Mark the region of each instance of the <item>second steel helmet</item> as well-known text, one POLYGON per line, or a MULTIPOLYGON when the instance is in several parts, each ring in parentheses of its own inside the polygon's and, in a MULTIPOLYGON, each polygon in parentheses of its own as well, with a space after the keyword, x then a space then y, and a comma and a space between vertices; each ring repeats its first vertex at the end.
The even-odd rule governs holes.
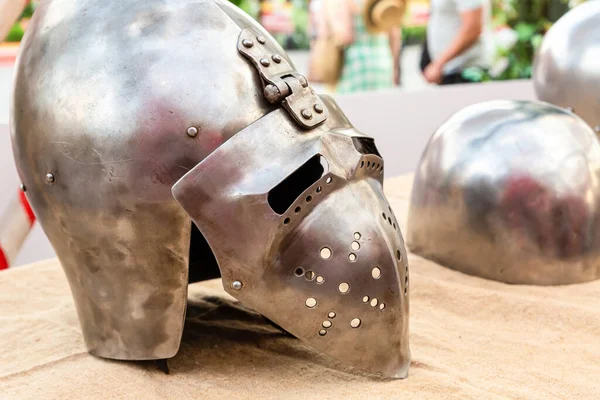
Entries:
POLYGON ((563 109, 544 103, 516 101, 492 101, 467 107, 454 115, 440 127, 430 140, 423 154, 415 176, 407 228, 407 243, 413 252, 463 272, 508 283, 550 285, 584 282, 600 278, 600 145, 592 129, 577 116, 563 109))

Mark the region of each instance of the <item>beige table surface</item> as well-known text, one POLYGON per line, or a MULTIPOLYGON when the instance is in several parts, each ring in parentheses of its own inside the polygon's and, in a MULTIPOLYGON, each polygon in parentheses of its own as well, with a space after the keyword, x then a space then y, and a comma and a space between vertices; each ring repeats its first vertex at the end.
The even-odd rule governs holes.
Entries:
MULTIPOLYGON (((171 374, 166 376, 151 362, 120 362, 97 359, 86 352, 67 282, 56 259, 0 272, 0 399, 165 399, 362 399, 553 399, 600 399, 600 282, 560 287, 512 286, 467 276, 410 254, 411 290, 410 338, 413 357, 408 380, 379 381, 341 371, 326 357, 318 355, 298 340, 280 333, 258 315, 246 309, 223 292, 219 280, 190 286, 190 306, 180 353, 169 362, 171 374)), ((411 175, 386 181, 386 192, 400 222, 406 221, 411 175)))

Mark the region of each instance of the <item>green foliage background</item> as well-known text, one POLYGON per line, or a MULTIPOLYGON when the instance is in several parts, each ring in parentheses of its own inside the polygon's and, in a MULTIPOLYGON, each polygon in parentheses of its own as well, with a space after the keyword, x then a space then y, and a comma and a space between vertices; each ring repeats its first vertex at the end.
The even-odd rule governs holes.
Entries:
MULTIPOLYGON (((536 51, 539 47, 545 34, 552 24, 570 9, 569 0, 493 0, 494 26, 507 26, 515 31, 518 39, 514 47, 510 49, 497 49, 495 57, 508 60, 506 69, 500 74, 493 77, 487 69, 477 68, 470 68, 464 71, 463 75, 469 80, 477 82, 496 80, 525 79, 530 78, 532 74, 532 66, 536 51)), ((308 34, 308 0, 291 0, 293 8, 293 22, 296 28, 294 35, 273 35, 287 49, 308 49, 310 42, 308 34)), ((425 40, 426 26, 414 26, 412 27, 403 27, 403 40, 405 44, 420 44, 425 40)), ((258 0, 229 0, 252 17, 258 19, 260 11, 260 5, 258 0)), ((10 30, 5 40, 9 42, 18 42, 22 40, 24 31, 19 21, 10 30)), ((26 8, 19 20, 26 18, 31 18, 35 10, 35 2, 31 2, 26 8)), ((586 0, 570 0, 571 5, 580 3, 586 0)))
MULTIPOLYGON (((526 79, 531 78, 535 54, 542 42, 544 35, 552 25, 556 21, 570 9, 569 0, 494 0, 493 5, 494 25, 499 26, 508 26, 516 32, 518 39, 513 49, 497 49, 496 58, 505 58, 509 61, 506 68, 500 75, 492 76, 488 70, 480 68, 469 68, 463 72, 463 76, 471 81, 478 82, 496 80, 526 79)), ((570 3, 580 3, 584 1, 574 2, 570 3)))
POLYGON ((4 41, 11 42, 20 42, 23 37, 25 32, 20 23, 21 20, 25 18, 31 18, 35 9, 35 5, 31 1, 26 7, 16 24, 12 26, 7 35, 4 41))

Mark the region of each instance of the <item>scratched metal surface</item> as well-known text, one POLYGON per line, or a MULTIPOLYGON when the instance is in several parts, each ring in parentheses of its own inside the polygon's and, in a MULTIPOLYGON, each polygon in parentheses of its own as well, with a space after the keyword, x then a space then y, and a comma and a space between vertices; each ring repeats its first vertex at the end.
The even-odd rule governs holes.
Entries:
MULTIPOLYGON (((28 188, 27 195, 66 272, 74 296, 87 345, 92 353, 109 358, 139 359, 172 357, 179 347, 187 293, 190 219, 170 194, 171 185, 219 145, 273 108, 263 100, 256 74, 237 52, 236 42, 241 28, 214 1, 152 1, 107 2, 96 0, 52 0, 41 3, 28 30, 16 75, 13 122, 14 150, 21 179, 28 188), (201 133, 194 139, 185 134, 189 126, 197 126, 201 133), (50 185, 45 178, 49 172, 55 177, 50 185)), ((263 29, 248 21, 253 28, 263 29)))
POLYGON ((459 271, 508 283, 550 285, 581 283, 600 278, 600 145, 594 131, 580 118, 564 109, 542 102, 494 101, 471 106, 454 115, 432 136, 415 175, 407 232, 407 243, 413 252, 459 271))
MULTIPOLYGON (((213 234, 218 226, 194 219, 209 237, 222 270, 229 278, 228 260, 235 256, 240 267, 246 256, 255 268, 270 266, 264 261, 284 257, 295 260, 285 263, 294 283, 285 291, 271 276, 245 301, 325 353, 368 372, 405 378, 408 367, 408 270, 403 242, 382 191, 383 162, 376 150, 366 150, 353 141, 362 134, 354 130, 333 101, 327 101, 330 118, 317 129, 307 131, 290 108, 308 105, 323 117, 320 99, 298 82, 287 83, 292 93, 285 99, 288 110, 266 103, 257 70, 238 52, 238 38, 243 31, 266 37, 268 49, 286 55, 278 44, 262 28, 228 2, 205 0, 105 2, 100 0, 50 0, 42 3, 30 25, 16 72, 11 127, 17 167, 31 203, 62 264, 71 287, 87 347, 92 354, 108 358, 141 360, 171 358, 178 350, 183 328, 187 293, 191 214, 203 208, 192 194, 212 189, 218 201, 206 203, 206 209, 223 213, 227 233, 213 234), (322 152, 338 182, 323 192, 321 212, 335 220, 319 229, 301 228, 306 237, 315 239, 327 229, 334 251, 340 239, 338 223, 351 230, 352 219, 364 233, 363 263, 355 260, 362 270, 338 270, 349 278, 363 272, 360 279, 352 280, 355 293, 344 298, 349 304, 344 311, 342 294, 329 283, 321 285, 321 304, 338 305, 339 321, 355 308, 363 321, 334 324, 328 339, 314 328, 314 315, 296 319, 289 292, 306 293, 306 284, 293 274, 302 258, 311 259, 297 232, 279 233, 284 242, 247 244, 244 237, 231 241, 245 231, 250 241, 255 232, 230 227, 255 215, 254 230, 273 216, 247 213, 230 214, 228 206, 236 200, 226 189, 256 181, 275 185, 293 165, 287 161, 300 159, 308 152, 322 152), (185 186, 177 192, 185 198, 184 209, 172 198, 171 187, 189 171, 202 171, 201 165, 217 165, 227 157, 230 162, 209 173, 209 181, 185 186), (385 300, 388 306, 364 302, 361 286, 385 300), (251 177, 242 166, 246 159, 249 167, 262 166, 251 177), (272 308, 269 290, 280 299, 280 307, 272 308), (254 135, 247 143, 237 136, 247 130, 254 135), (281 149, 280 159, 273 157, 273 149, 281 149), (382 222, 380 209, 391 216, 382 222), (347 346, 355 346, 356 352, 347 352, 347 346), (376 266, 381 276, 371 276, 376 266), (336 331, 342 339, 333 343, 336 331)), ((328 221, 317 211, 304 225, 314 225, 314 220, 328 221)), ((306 313, 308 306, 308 298, 299 304, 306 313)), ((260 185, 251 189, 270 190, 260 185)))

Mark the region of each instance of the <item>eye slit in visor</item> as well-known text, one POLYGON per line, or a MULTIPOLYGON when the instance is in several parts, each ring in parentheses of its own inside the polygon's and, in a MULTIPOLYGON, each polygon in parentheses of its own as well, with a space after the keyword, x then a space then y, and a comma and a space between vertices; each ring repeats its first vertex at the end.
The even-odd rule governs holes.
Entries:
POLYGON ((373 154, 381 157, 381 156, 375 144, 374 139, 365 137, 352 137, 353 143, 356 150, 362 154, 373 154))
MULTIPOLYGON (((303 192, 316 182, 328 172, 328 164, 325 158, 320 155, 315 155, 271 190, 268 192, 268 204, 275 213, 282 215, 296 200, 303 192)), ((306 200, 308 202, 312 201, 312 197, 308 196, 306 200)))

